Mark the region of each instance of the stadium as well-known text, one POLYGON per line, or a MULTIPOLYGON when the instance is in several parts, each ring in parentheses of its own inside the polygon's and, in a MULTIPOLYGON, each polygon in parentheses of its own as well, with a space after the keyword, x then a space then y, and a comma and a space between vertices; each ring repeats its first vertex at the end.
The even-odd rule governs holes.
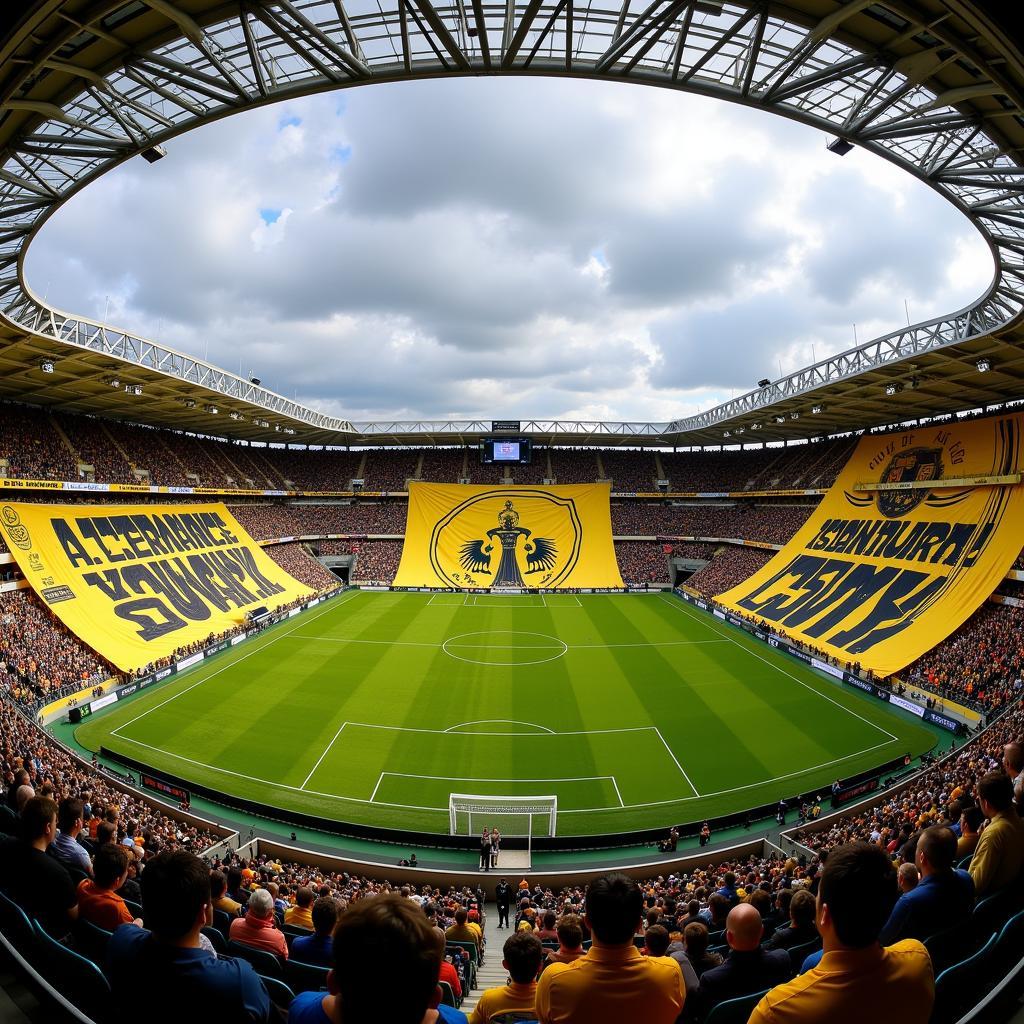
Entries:
MULTIPOLYGON (((1024 46, 1009 6, 970 0, 668 0, 597 7, 568 0, 443 5, 432 0, 45 0, 0 14, 0 1020, 100 1024, 141 1011, 155 1021, 646 1022, 881 1021, 990 1024, 1024 1020, 1024 536, 1024 46), (520 261, 535 264, 554 312, 519 349, 496 341, 502 306, 529 301, 529 273, 496 259, 495 293, 463 299, 475 283, 461 270, 435 303, 452 339, 478 330, 479 364, 456 343, 434 390, 399 290, 404 254, 384 231, 375 251, 348 220, 344 267, 328 230, 308 233, 303 267, 281 241, 302 219, 275 190, 252 231, 166 208, 167 189, 246 193, 243 122, 266 112, 278 140, 264 157, 283 181, 306 110, 336 175, 359 159, 309 104, 392 91, 393 137, 422 118, 421 95, 471 134, 483 123, 512 137, 544 117, 529 83, 576 80, 582 95, 658 93, 798 129, 836 167, 871 157, 870 201, 908 182, 936 206, 893 201, 893 248, 863 291, 901 304, 907 325, 839 345, 812 288, 813 268, 845 239, 807 240, 835 211, 822 199, 803 234, 777 245, 716 218, 755 223, 763 212, 686 181, 716 219, 693 251, 711 265, 715 239, 737 252, 741 292, 766 336, 741 351, 701 336, 697 368, 650 357, 649 372, 706 378, 669 391, 633 370, 651 345, 616 340, 639 306, 603 306, 631 244, 667 212, 606 209, 608 245, 584 243, 539 200, 520 261), (964 252, 916 252, 937 208, 966 226, 992 277, 960 308, 915 323, 896 283, 909 252, 959 287, 972 278, 964 252), (756 260, 796 268, 786 300, 827 356, 775 329, 756 260), (717 385, 718 360, 745 364, 760 347, 780 370, 739 395, 717 385), (99 210, 155 209, 136 251, 82 205, 96 195, 99 210), (160 277, 172 298, 138 331, 127 294, 160 277), (306 316, 261 334, 262 297, 292 291, 306 316), (46 297, 68 286, 106 299, 103 318, 62 311, 46 297), (214 254, 191 268, 174 254, 175 223, 214 254), (536 418, 537 394, 558 409, 627 409, 629 416, 536 418), (360 321, 362 294, 379 286, 398 312, 360 321), (222 239, 233 231, 266 263, 232 262, 222 239), (572 248, 582 286, 566 283, 550 253, 572 248), (529 99, 490 111, 492 79, 529 99), (211 306, 187 289, 219 261, 211 306), (409 396, 417 389, 446 403, 428 420, 409 396), (118 268, 105 257, 120 249, 159 266, 118 268), (313 318, 333 288, 343 296, 332 320, 313 318), (463 89, 447 115, 434 88, 463 89), (239 369, 208 358, 209 334, 239 369)), ((423 218, 404 193, 409 180, 431 187, 431 152, 397 151, 413 178, 381 178, 378 215, 415 238, 423 218)), ((754 119, 749 136, 718 129, 718 175, 765 144, 754 119)), ((450 202, 429 255, 444 275, 463 226, 450 202)), ((557 131, 571 179, 593 154, 567 114, 557 131)), ((313 178, 297 178, 321 227, 344 191, 313 178)), ((445 186, 468 195, 490 172, 483 138, 466 175, 445 186)), ((784 169, 767 223, 778 233, 798 171, 784 169)), ((637 134, 600 173, 642 164, 637 134)), ((694 272, 694 304, 719 302, 719 284, 694 272)), ((497 228, 468 199, 473 235, 491 239, 497 228)), ((863 213, 840 231, 875 238, 863 213)), ((368 139, 393 156, 387 127, 368 139)))

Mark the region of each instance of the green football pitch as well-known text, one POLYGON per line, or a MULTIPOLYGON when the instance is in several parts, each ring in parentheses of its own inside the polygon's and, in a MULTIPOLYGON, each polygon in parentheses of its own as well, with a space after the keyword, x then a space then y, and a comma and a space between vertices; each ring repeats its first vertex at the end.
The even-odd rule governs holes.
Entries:
POLYGON ((88 749, 107 748, 186 780, 275 807, 342 821, 435 833, 449 832, 449 794, 556 798, 558 836, 626 832, 735 812, 821 787, 909 752, 916 755, 934 746, 936 735, 915 720, 834 682, 672 595, 465 595, 352 591, 284 622, 192 670, 86 720, 75 736, 88 749))

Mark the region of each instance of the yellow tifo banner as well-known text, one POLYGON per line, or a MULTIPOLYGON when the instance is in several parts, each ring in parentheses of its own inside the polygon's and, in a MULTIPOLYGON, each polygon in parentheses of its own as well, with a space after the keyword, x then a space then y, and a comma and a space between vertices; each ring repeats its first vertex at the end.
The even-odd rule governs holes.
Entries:
POLYGON ((62 505, 9 502, 0 504, 0 530, 19 567, 43 602, 72 632, 122 670, 132 671, 173 653, 176 649, 236 626, 248 610, 264 605, 273 607, 314 592, 291 577, 265 554, 222 504, 116 506, 62 505))
POLYGON ((619 588, 623 586, 615 556, 610 523, 610 484, 551 486, 496 486, 447 485, 411 482, 404 550, 394 586, 404 587, 486 588, 495 590, 525 588, 619 588))
POLYGON ((717 599, 735 612, 767 622, 772 629, 826 651, 842 663, 857 662, 884 677, 904 667, 955 631, 994 591, 1020 553, 1024 536, 1024 490, 1020 483, 985 484, 978 481, 1020 477, 1023 416, 1018 414, 973 421, 933 425, 901 433, 864 437, 835 483, 797 535, 761 570, 717 599))

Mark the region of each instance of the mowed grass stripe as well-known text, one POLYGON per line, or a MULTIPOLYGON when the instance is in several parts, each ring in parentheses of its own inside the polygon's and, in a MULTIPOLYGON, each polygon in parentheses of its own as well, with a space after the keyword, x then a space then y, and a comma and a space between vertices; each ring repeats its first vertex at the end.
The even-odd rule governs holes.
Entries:
POLYGON ((683 613, 658 596, 581 596, 580 604, 515 606, 494 595, 484 607, 430 602, 430 595, 361 593, 299 617, 213 662, 197 687, 193 673, 171 683, 183 695, 167 701, 168 689, 149 691, 80 727, 79 739, 96 748, 101 742, 177 775, 286 808, 387 827, 447 831, 447 814, 428 808, 446 805, 444 780, 406 780, 403 775, 459 776, 448 791, 475 792, 471 779, 511 779, 507 787, 482 782, 479 792, 559 796, 563 835, 655 827, 772 801, 909 750, 918 754, 935 742, 929 730, 888 713, 884 706, 846 694, 808 669, 747 638, 715 620, 683 613), (496 666, 474 662, 507 659, 510 635, 497 630, 514 630, 523 648, 547 646, 549 636, 569 645, 567 655, 539 665, 496 666), (455 742, 443 731, 472 721, 474 733, 532 730, 531 736, 480 736, 472 742, 455 742), (614 775, 626 808, 607 784, 545 783, 543 779, 591 779, 614 775), (652 727, 656 726, 704 798, 696 799, 652 727), (445 639, 473 632, 458 661, 441 650, 445 639), (899 736, 888 749, 877 749, 886 738, 869 720, 899 736), (364 730, 344 722, 388 726, 364 730), (642 731, 594 733, 623 727, 642 731), (130 736, 156 750, 132 745, 130 736), (851 704, 860 718, 839 708, 851 704))

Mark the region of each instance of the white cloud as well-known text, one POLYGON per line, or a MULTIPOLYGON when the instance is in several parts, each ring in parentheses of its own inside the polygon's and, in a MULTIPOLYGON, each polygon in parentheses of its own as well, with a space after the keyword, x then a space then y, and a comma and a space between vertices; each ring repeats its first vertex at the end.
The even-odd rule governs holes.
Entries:
POLYGON ((108 319, 234 369, 250 369, 276 390, 346 417, 561 416, 665 420, 708 407, 736 390, 851 345, 854 322, 861 341, 904 324, 904 299, 919 320, 958 308, 982 293, 992 274, 987 249, 965 220, 934 193, 890 165, 857 149, 842 161, 825 151, 821 134, 760 112, 661 91, 548 79, 469 79, 378 86, 252 111, 178 139, 158 165, 132 162, 82 192, 44 228, 28 257, 28 281, 58 307, 108 319))

